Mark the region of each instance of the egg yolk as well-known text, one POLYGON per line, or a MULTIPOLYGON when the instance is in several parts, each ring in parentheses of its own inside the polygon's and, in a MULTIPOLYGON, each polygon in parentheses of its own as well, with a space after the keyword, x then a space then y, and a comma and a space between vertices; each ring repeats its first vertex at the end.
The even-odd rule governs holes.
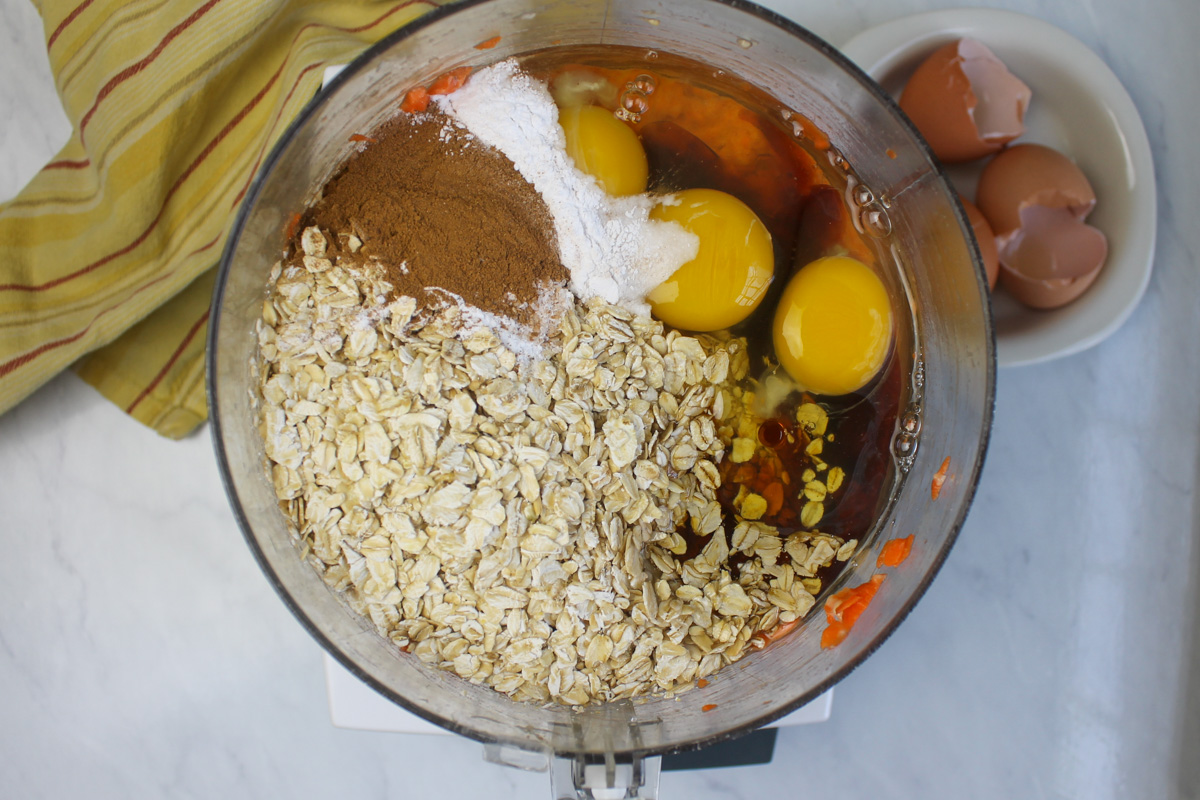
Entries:
POLYGON ((559 110, 559 122, 565 134, 567 151, 579 170, 596 178, 601 187, 612 196, 625 196, 639 194, 647 190, 648 164, 645 152, 635 132, 606 109, 599 106, 583 106, 559 110))
POLYGON ((671 326, 690 331, 713 331, 728 328, 749 316, 761 302, 773 275, 773 251, 770 233, 752 210, 740 200, 724 192, 710 189, 689 189, 674 194, 678 203, 658 205, 650 214, 651 219, 676 222, 699 238, 698 254, 647 295, 654 316, 671 326))
POLYGON ((785 288, 776 311, 773 328, 774 349, 782 367, 805 389, 819 394, 838 395, 853 392, 865 386, 880 370, 888 353, 892 334, 892 313, 888 294, 881 280, 870 267, 850 257, 834 256, 812 261, 796 273, 785 288))

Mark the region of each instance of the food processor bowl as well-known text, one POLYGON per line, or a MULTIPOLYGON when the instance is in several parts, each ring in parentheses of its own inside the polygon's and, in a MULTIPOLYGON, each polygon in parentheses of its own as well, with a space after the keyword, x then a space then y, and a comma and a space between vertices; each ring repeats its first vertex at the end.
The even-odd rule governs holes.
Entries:
POLYGON ((338 75, 295 120, 266 160, 237 216, 222 258, 209 327, 208 380, 215 447, 226 490, 249 545, 281 597, 307 629, 341 664, 380 693, 427 720, 488 744, 493 759, 542 767, 557 755, 556 797, 588 797, 575 786, 598 786, 595 796, 652 797, 658 754, 709 745, 761 727, 818 696, 863 662, 903 620, 936 575, 965 519, 982 467, 993 413, 995 362, 990 310, 982 264, 961 207, 926 145, 886 93, 833 48, 792 21, 741 0, 579 0, 569 3, 527 0, 478 0, 438 8, 379 42, 338 75), (257 424, 256 329, 267 293, 269 272, 282 253, 290 219, 318 198, 324 184, 346 158, 351 134, 369 132, 394 114, 405 91, 455 67, 483 65, 550 46, 617 44, 683 56, 743 78, 808 120, 830 139, 829 157, 855 177, 858 225, 897 261, 904 304, 910 305, 912 329, 902 332, 916 347, 892 449, 906 477, 886 505, 875 536, 854 554, 837 585, 859 585, 875 574, 878 553, 886 539, 914 535, 911 557, 889 575, 849 636, 837 647, 821 648, 824 620, 818 607, 795 632, 719 673, 704 690, 575 708, 523 703, 428 666, 398 649, 336 595, 301 557, 277 502, 257 424), (930 485, 948 458, 940 494, 930 485), (499 36, 491 50, 475 46, 499 36))

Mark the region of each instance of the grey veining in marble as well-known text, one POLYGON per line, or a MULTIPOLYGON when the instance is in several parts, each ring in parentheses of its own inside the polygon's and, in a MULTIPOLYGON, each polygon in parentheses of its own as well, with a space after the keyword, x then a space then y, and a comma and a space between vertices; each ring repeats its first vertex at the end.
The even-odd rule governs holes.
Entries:
MULTIPOLYGON (((830 722, 782 731, 771 766, 664 775, 662 797, 1079 798, 1200 798, 1200 551, 1200 513, 1196 505, 1200 458, 1200 235, 1195 136, 1200 127, 1199 3, 1192 0, 1053 2, 1046 0, 995 0, 1063 27, 1099 52, 1125 84, 1142 114, 1156 158, 1160 216, 1155 271, 1146 297, 1126 325, 1106 342, 1076 357, 1000 373, 993 440, 978 497, 956 548, 924 600, 882 649, 839 685, 830 722)), ((134 424, 70 374, 57 378, 0 422, 0 797, 194 797, 535 798, 548 796, 547 777, 485 764, 478 745, 461 739, 340 731, 329 724, 319 651, 260 575, 225 504, 206 433, 174 444, 134 424)), ((26 0, 0 0, 0 197, 11 197, 64 142, 70 131, 53 91, 36 13, 26 0)), ((895 16, 950 5, 930 0, 777 1, 768 4, 836 43, 895 16)))

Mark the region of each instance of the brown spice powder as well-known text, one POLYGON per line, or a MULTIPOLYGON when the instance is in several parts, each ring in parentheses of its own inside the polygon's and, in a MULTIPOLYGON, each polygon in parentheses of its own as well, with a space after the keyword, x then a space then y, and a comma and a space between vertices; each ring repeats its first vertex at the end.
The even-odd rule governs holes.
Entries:
MULTIPOLYGON (((420 306, 440 305, 445 295, 425 291, 435 286, 458 295, 470 305, 526 323, 533 321, 540 288, 546 283, 564 285, 570 276, 560 262, 550 215, 541 197, 502 153, 477 141, 444 114, 401 114, 371 134, 375 141, 351 159, 325 187, 323 198, 309 211, 303 227, 316 224, 334 240, 341 234, 353 233, 364 243, 354 260, 378 260, 397 294, 415 297, 420 306)), ((337 246, 343 257, 351 257, 341 237, 337 246)))

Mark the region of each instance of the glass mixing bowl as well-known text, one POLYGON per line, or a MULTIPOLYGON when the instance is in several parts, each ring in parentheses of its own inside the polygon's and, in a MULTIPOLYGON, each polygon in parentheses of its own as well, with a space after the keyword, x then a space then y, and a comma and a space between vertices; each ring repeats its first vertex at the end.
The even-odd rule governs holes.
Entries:
POLYGON ((489 743, 507 762, 538 763, 540 756, 566 756, 557 780, 601 786, 595 796, 652 796, 656 754, 708 745, 753 730, 814 699, 864 661, 902 621, 933 579, 964 521, 982 467, 992 418, 995 364, 989 300, 978 253, 959 203, 923 141, 886 94, 830 46, 788 19, 738 0, 584 0, 569 3, 528 0, 481 0, 437 9, 378 43, 342 72, 294 122, 266 161, 238 215, 221 262, 209 330, 209 399, 217 457, 230 500, 252 550, 284 601, 314 637, 349 670, 392 701, 452 731, 489 743), (552 45, 618 44, 677 54, 729 72, 764 90, 823 130, 861 184, 859 222, 899 264, 899 287, 911 308, 912 329, 903 333, 918 345, 893 449, 908 474, 886 506, 875 537, 854 556, 838 585, 858 585, 873 575, 879 549, 888 537, 916 535, 911 557, 889 576, 849 637, 836 648, 819 647, 824 623, 817 607, 804 627, 720 674, 703 692, 575 709, 519 703, 404 655, 338 598, 300 558, 276 501, 255 419, 255 325, 261 314, 270 270, 282 251, 288 219, 313 201, 345 155, 350 134, 371 130, 394 113, 403 92, 457 66, 478 66, 552 45), (947 457, 949 476, 935 501, 930 482, 947 457), (626 794, 604 794, 623 783, 636 785, 626 794), (493 50, 473 47, 500 34, 493 50))

